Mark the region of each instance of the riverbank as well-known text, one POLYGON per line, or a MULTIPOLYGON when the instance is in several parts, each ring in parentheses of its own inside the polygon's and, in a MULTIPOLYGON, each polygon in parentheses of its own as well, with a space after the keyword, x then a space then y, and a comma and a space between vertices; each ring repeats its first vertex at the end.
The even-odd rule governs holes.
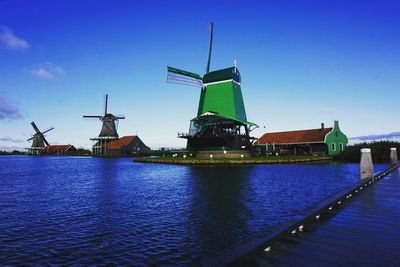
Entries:
POLYGON ((134 162, 149 163, 173 164, 194 165, 234 165, 257 164, 288 164, 297 163, 320 162, 325 162, 333 159, 330 157, 300 156, 271 156, 269 157, 255 157, 231 159, 226 158, 214 159, 201 158, 197 158, 185 157, 187 158, 179 157, 141 157, 132 159, 134 162))

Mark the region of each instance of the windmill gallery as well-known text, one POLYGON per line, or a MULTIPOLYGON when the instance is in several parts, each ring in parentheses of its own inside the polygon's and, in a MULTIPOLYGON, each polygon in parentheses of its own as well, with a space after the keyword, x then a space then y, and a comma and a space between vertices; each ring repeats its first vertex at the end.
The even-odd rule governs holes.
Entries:
MULTIPOLYGON (((241 75, 235 61, 234 66, 218 70, 210 71, 214 23, 209 23, 209 48, 206 68, 203 76, 195 73, 168 66, 167 71, 167 82, 171 83, 196 87, 200 89, 200 98, 196 117, 190 120, 189 131, 185 133, 178 133, 178 138, 187 139, 186 148, 183 153, 199 158, 213 157, 218 158, 236 158, 251 157, 257 154, 268 154, 280 152, 295 154, 300 151, 305 154, 313 154, 313 149, 303 149, 311 146, 307 136, 303 137, 301 141, 288 144, 284 143, 277 146, 267 143, 260 146, 258 139, 250 136, 251 132, 259 126, 247 120, 246 111, 241 89, 241 75), (274 148, 274 152, 263 148, 269 145, 274 148)), ((105 95, 104 115, 84 115, 83 118, 100 120, 102 125, 99 135, 89 139, 93 141, 92 150, 92 156, 140 156, 151 155, 151 149, 145 145, 138 136, 132 135, 120 138, 117 131, 119 121, 125 119, 125 116, 114 115, 108 112, 108 95, 105 95)), ((62 154, 74 149, 71 145, 58 146, 59 150, 49 145, 44 135, 54 128, 41 132, 32 121, 32 125, 36 133, 28 140, 32 140, 32 146, 27 152, 32 155, 49 154, 62 154)), ((332 133, 336 138, 332 142, 336 145, 322 143, 318 153, 324 155, 332 154, 332 147, 339 148, 338 155, 347 144, 347 139, 343 132, 332 133)), ((331 131, 339 128, 335 127, 331 131)), ((314 132, 319 130, 315 128, 314 132)))

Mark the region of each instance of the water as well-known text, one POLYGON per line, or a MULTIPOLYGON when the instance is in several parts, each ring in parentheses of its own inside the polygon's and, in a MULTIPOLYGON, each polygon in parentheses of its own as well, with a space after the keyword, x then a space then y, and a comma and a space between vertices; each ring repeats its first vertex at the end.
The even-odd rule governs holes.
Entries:
MULTIPOLYGON (((199 167, 134 163, 128 158, 115 159, 64 157, 1 156, 0 161, 0 263, 10 265, 45 265, 52 264, 103 265, 107 264, 145 266, 151 265, 172 266, 196 265, 229 247, 234 248, 258 236, 273 232, 282 223, 294 219, 306 210, 311 209, 321 201, 358 181, 358 164, 261 165, 225 167, 199 167)), ((388 165, 375 165, 375 171, 384 169, 388 165)))

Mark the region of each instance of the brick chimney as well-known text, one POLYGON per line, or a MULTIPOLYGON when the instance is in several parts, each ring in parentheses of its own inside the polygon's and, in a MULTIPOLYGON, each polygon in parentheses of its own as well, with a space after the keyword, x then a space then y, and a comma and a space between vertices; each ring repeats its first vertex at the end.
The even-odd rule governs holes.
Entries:
POLYGON ((324 130, 325 126, 324 128, 324 123, 321 123, 321 130, 324 130))

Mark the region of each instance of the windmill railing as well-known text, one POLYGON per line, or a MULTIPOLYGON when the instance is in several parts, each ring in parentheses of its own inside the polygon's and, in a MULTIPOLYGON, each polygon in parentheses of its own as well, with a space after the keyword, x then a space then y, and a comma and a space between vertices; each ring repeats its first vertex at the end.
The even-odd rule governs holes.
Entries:
POLYGON ((177 134, 179 138, 184 138, 194 136, 190 134, 189 133, 179 132, 178 132, 178 134, 177 134))
POLYGON ((119 137, 113 136, 101 136, 103 137, 98 137, 90 138, 90 140, 114 140, 119 139, 119 137))
MULTIPOLYGON (((239 134, 241 135, 231 132, 227 132, 223 133, 207 134, 199 134, 198 137, 207 138, 217 137, 215 138, 223 137, 232 137, 247 138, 247 135, 243 134, 239 134)), ((196 135, 196 133, 194 134, 186 133, 182 132, 178 132, 178 134, 177 134, 179 138, 185 138, 192 137, 196 135)))

